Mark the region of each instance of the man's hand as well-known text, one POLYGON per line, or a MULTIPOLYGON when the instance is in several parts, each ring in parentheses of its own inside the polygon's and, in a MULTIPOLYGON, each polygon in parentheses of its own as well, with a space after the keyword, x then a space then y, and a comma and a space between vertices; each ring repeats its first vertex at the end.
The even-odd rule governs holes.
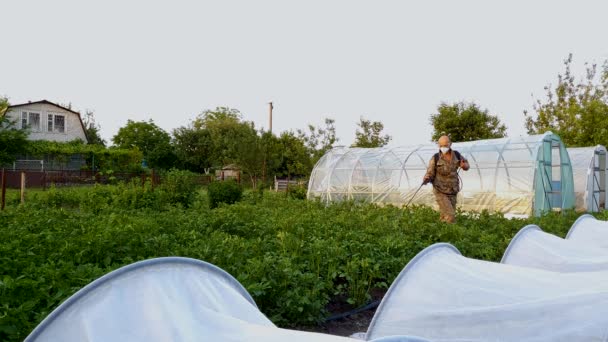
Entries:
POLYGON ((465 159, 461 159, 460 162, 460 166, 459 164, 460 168, 461 168, 466 171, 470 168, 468 161, 465 159))

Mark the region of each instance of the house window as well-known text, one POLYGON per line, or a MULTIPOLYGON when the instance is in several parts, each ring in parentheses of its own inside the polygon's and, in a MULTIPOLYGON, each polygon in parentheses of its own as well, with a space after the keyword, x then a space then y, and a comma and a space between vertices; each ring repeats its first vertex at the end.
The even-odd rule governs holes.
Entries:
POLYGON ((23 129, 28 128, 32 130, 33 131, 39 131, 41 130, 41 126, 40 113, 38 112, 25 112, 25 111, 21 113, 21 128, 23 129))
POLYGON ((47 117, 47 131, 49 132, 53 132, 53 114, 48 114, 47 117))
POLYGON ((65 133, 65 115, 55 114, 49 113, 47 119, 47 132, 61 133, 65 133))
POLYGON ((65 116, 61 115, 55 115, 54 118, 54 131, 58 133, 64 133, 65 131, 65 116))

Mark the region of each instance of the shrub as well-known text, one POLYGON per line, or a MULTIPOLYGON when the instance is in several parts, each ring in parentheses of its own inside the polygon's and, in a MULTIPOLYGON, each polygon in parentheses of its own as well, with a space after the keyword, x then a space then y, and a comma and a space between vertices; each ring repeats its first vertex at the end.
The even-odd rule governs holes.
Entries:
POLYGON ((302 185, 297 185, 299 186, 289 186, 287 190, 287 195, 292 198, 297 199, 303 200, 306 199, 307 195, 307 189, 306 187, 302 185))
POLYGON ((189 171, 173 169, 166 173, 161 186, 161 189, 167 193, 168 198, 171 203, 180 203, 186 208, 193 204, 198 190, 199 190, 196 181, 197 174, 189 171))
POLYGON ((241 186, 234 181, 225 181, 221 182, 214 182, 210 184, 208 188, 209 204, 212 209, 217 207, 220 203, 233 204, 241 200, 243 194, 243 190, 241 186))

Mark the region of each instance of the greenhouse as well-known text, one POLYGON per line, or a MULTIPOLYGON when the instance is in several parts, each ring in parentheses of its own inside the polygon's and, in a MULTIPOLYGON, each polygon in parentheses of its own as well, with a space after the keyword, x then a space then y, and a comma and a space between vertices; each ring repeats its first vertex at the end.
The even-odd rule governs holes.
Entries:
MULTIPOLYGON (((573 208, 575 200, 572 177, 572 169, 566 148, 558 136, 549 132, 542 135, 527 136, 458 143, 454 143, 452 148, 459 151, 469 162, 471 167, 468 172, 460 172, 462 190, 458 196, 459 208, 468 211, 495 211, 514 216, 538 215, 546 211, 573 208)), ((308 192, 308 199, 318 198, 326 202, 346 200, 358 200, 381 204, 403 205, 412 200, 412 204, 436 206, 431 185, 423 186, 417 194, 430 159, 438 150, 435 144, 386 148, 352 148, 338 147, 331 150, 318 161, 311 175, 308 192)))
POLYGON ((572 164, 574 184, 574 188, 576 199, 576 209, 582 211, 597 212, 606 208, 607 197, 606 186, 608 173, 606 171, 608 167, 606 160, 606 156, 607 152, 605 146, 599 145, 595 147, 569 148, 567 150, 572 164))

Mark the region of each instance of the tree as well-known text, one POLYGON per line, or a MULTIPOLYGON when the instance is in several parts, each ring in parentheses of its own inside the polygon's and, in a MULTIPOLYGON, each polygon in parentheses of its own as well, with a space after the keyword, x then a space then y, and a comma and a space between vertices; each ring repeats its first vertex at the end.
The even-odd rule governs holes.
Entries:
POLYGON ((213 143, 209 131, 205 129, 198 129, 192 125, 185 127, 179 127, 173 131, 173 144, 178 162, 182 168, 201 173, 208 173, 213 164, 211 157, 213 143))
POLYGON ((242 121, 242 115, 238 110, 225 107, 218 107, 214 110, 205 110, 195 119, 192 125, 195 129, 202 130, 207 130, 210 136, 211 145, 210 150, 210 159, 215 167, 221 167, 233 163, 237 163, 237 151, 240 147, 240 138, 249 137, 253 124, 252 122, 242 121))
POLYGON ((324 119, 325 127, 323 128, 318 128, 311 124, 308 127, 308 132, 299 129, 297 130, 298 138, 305 144, 314 165, 322 156, 334 146, 339 140, 336 136, 335 125, 335 120, 328 118, 324 119))
POLYGON ((0 116, 4 116, 9 106, 9 103, 7 98, 5 97, 0 97, 0 116))
POLYGON ((173 166, 175 160, 171 144, 171 139, 169 134, 156 125, 153 120, 136 122, 128 119, 126 126, 120 128, 118 132, 113 138, 113 142, 117 147, 126 149, 135 148, 139 149, 143 154, 150 167, 155 168, 162 168, 167 169, 173 166))
POLYGON ((469 141, 485 139, 501 138, 506 136, 506 127, 496 115, 491 115, 487 109, 482 110, 479 106, 474 103, 469 103, 459 102, 454 104, 441 103, 437 109, 438 113, 432 114, 430 118, 430 122, 433 127, 432 140, 435 141, 442 135, 449 135, 452 141, 469 141))
POLYGON ((280 137, 279 140, 281 148, 281 173, 289 177, 296 176, 306 177, 310 175, 313 165, 312 161, 303 142, 292 132, 283 132, 280 137))
POLYGON ((9 106, 8 99, 4 97, 0 97, 0 165, 11 164, 15 159, 16 155, 25 151, 28 145, 28 141, 27 139, 28 133, 26 130, 17 128, 16 124, 10 120, 5 114, 9 106))
MULTIPOLYGON (((253 125, 244 125, 250 128, 239 131, 239 136, 235 136, 235 140, 239 142, 235 147, 235 161, 242 171, 249 176, 252 183, 253 189, 257 188, 257 183, 264 170, 264 162, 266 150, 264 147, 264 142, 262 138, 255 129, 253 125)), ((261 131, 262 135, 265 133, 261 131)))
POLYGON ((573 58, 571 53, 564 61, 565 69, 564 74, 558 74, 558 82, 553 90, 550 84, 545 87, 546 93, 545 101, 537 100, 532 107, 536 114, 531 115, 524 111, 525 119, 525 126, 529 134, 541 134, 547 131, 551 131, 558 134, 563 141, 569 146, 590 146, 608 143, 608 60, 605 61, 602 68, 598 70, 597 65, 585 63, 586 71, 585 77, 577 81, 571 70, 571 66, 573 58))
POLYGON ((100 126, 96 123, 95 118, 94 112, 90 110, 86 110, 84 115, 83 122, 85 129, 85 131, 89 144, 96 145, 106 146, 106 141, 101 137, 100 133, 100 126))
POLYGON ((365 120, 362 116, 358 124, 358 128, 355 133, 355 143, 351 146, 353 147, 372 148, 385 146, 392 138, 388 135, 381 135, 384 125, 379 121, 365 120))

